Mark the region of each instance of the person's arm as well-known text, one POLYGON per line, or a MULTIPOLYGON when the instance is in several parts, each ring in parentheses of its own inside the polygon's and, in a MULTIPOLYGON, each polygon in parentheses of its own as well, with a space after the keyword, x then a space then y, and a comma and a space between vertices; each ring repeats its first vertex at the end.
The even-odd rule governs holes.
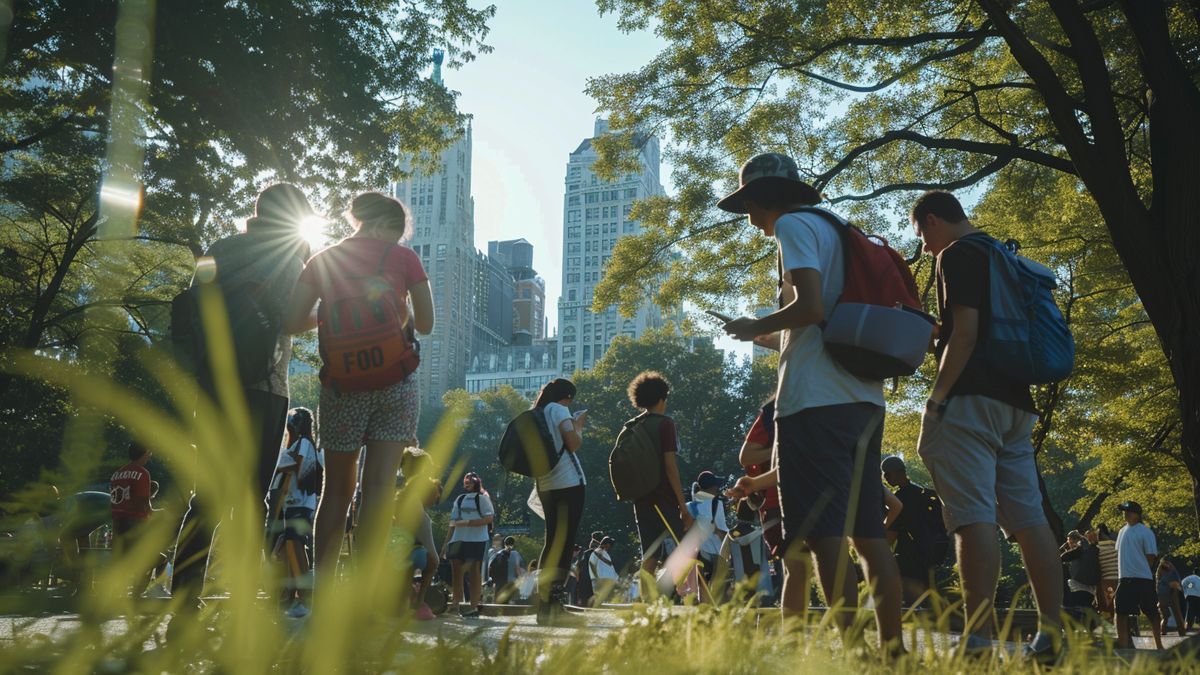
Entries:
POLYGON ((663 454, 663 458, 664 468, 668 482, 672 488, 672 492, 675 497, 681 518, 686 529, 691 527, 694 521, 686 506, 686 502, 683 497, 683 492, 678 468, 676 452, 668 452, 663 454))
POLYGON ((884 519, 884 524, 885 530, 889 530, 896 521, 904 507, 902 502, 890 490, 881 487, 883 494, 884 502, 887 509, 887 513, 884 519))
POLYGON ((788 274, 795 292, 795 298, 787 305, 761 318, 740 317, 724 325, 725 331, 736 340, 749 341, 756 337, 776 333, 783 330, 800 328, 821 323, 825 319, 823 302, 821 296, 821 277, 819 269, 804 268, 791 270, 788 274))
POLYGON ((434 324, 434 309, 432 295, 429 283, 425 280, 413 285, 408 289, 413 315, 413 325, 416 331, 424 336, 432 332, 434 324))
POLYGON ((740 449, 738 459, 739 463, 743 468, 747 468, 753 465, 767 464, 771 460, 773 451, 772 447, 764 445, 751 441, 745 441, 740 449))
POLYGON ((559 424, 559 430, 565 446, 567 450, 573 453, 577 451, 582 444, 582 432, 586 419, 586 411, 578 416, 562 420, 559 424))
POLYGON ((731 499, 743 499, 756 492, 775 487, 777 485, 778 473, 778 469, 774 468, 769 471, 756 477, 744 476, 738 479, 734 486, 725 491, 725 495, 731 499))
POLYGON ((944 403, 953 387, 965 368, 977 344, 979 323, 979 312, 976 308, 958 305, 950 306, 953 318, 953 330, 942 356, 930 398, 938 404, 944 403))
POLYGON ((317 316, 313 310, 319 296, 317 287, 303 280, 296 282, 287 308, 283 317, 283 331, 290 334, 302 333, 317 327, 317 316))

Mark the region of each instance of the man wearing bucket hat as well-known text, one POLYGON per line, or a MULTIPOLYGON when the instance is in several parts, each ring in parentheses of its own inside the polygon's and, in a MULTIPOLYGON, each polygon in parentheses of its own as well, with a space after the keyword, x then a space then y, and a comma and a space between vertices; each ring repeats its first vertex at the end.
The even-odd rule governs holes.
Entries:
POLYGON ((1129 617, 1136 617, 1139 611, 1147 616, 1157 649, 1162 649, 1154 572, 1158 565, 1157 546, 1155 535, 1142 521, 1142 507, 1135 501, 1124 501, 1116 507, 1124 516, 1126 524, 1118 533, 1116 546, 1118 555, 1119 579, 1115 597, 1116 623, 1119 647, 1128 648, 1132 646, 1129 627, 1129 617))
MULTIPOLYGON (((800 556, 811 550, 828 604, 851 610, 857 605, 856 576, 850 567, 845 535, 849 532, 873 588, 881 644, 890 651, 902 651, 900 624, 901 589, 898 569, 887 544, 881 518, 883 507, 876 471, 880 461, 884 404, 881 381, 861 379, 838 365, 824 345, 821 326, 843 292, 845 269, 843 242, 833 223, 809 207, 822 200, 816 188, 801 179, 796 163, 785 154, 769 153, 754 156, 740 169, 739 189, 717 202, 718 209, 747 215, 751 225, 778 243, 780 278, 778 310, 760 318, 741 317, 726 324, 725 331, 737 339, 766 344, 778 338, 780 357, 776 403, 776 451, 785 565, 784 596, 794 583, 807 588, 808 578, 800 556)), ((839 625, 848 629, 853 611, 842 611, 839 625)))

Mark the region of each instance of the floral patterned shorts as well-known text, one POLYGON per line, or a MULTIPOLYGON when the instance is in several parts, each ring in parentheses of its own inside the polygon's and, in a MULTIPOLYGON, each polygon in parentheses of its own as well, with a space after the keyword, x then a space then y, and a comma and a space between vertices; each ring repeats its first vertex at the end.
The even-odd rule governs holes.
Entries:
POLYGON ((398 442, 410 445, 417 445, 416 432, 420 409, 418 378, 411 375, 403 381, 380 390, 341 393, 322 386, 318 415, 321 448, 331 452, 356 452, 368 441, 398 442))

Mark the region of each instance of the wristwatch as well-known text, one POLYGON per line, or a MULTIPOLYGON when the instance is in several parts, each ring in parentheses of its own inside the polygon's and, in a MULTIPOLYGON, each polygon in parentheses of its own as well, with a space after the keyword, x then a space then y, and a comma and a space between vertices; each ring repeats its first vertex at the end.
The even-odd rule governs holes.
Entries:
POLYGON ((926 410, 932 412, 940 417, 944 415, 948 404, 948 400, 946 400, 939 402, 932 398, 926 400, 926 410))

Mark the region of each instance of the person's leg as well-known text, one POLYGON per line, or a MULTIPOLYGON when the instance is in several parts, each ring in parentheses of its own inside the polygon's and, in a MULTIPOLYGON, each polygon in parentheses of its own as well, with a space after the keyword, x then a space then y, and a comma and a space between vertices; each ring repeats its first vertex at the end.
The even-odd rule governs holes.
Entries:
POLYGON ((363 462, 361 503, 359 513, 359 532, 357 540, 361 554, 360 558, 373 567, 366 573, 373 574, 380 572, 381 556, 387 542, 386 534, 393 520, 395 508, 396 478, 405 445, 399 442, 381 441, 368 441, 363 462))
POLYGON ((464 566, 462 560, 451 558, 452 582, 451 608, 454 608, 461 604, 463 597, 463 584, 464 566))
POLYGON ((316 513, 314 529, 314 570, 331 581, 336 575, 350 505, 357 487, 359 452, 335 452, 327 449, 325 453, 324 485, 316 513))
POLYGON ((538 491, 543 508, 545 527, 544 545, 538 559, 537 599, 542 604, 549 602, 550 592, 555 584, 564 580, 559 578, 563 558, 569 556, 569 552, 565 551, 566 542, 565 531, 567 524, 566 504, 560 502, 561 490, 538 491))
POLYGON ((426 595, 437 569, 439 560, 433 551, 427 552, 425 564, 422 569, 422 575, 417 594, 416 603, 417 607, 426 602, 426 595))
POLYGON ((836 613, 836 623, 843 632, 851 627, 857 607, 857 579, 851 565, 847 540, 841 537, 822 537, 807 540, 807 546, 812 552, 818 575, 827 604, 831 611, 836 613))
POLYGON ((476 607, 482 606, 483 602, 482 587, 482 573, 480 561, 471 561, 467 567, 471 585, 471 604, 476 607))
POLYGON ((185 599, 182 609, 194 609, 202 594, 214 526, 210 522, 202 507, 199 499, 193 494, 189 501, 188 509, 183 518, 177 537, 172 568, 172 596, 185 599))
POLYGON ((784 619, 796 617, 805 620, 809 604, 809 591, 812 573, 812 567, 810 555, 801 542, 792 542, 787 548, 782 558, 783 574, 783 581, 781 593, 781 612, 784 619))
POLYGON ((1063 594, 1062 564, 1058 552, 1058 546, 1048 525, 1040 525, 1011 533, 1019 545, 1039 613, 1039 623, 1043 626, 1054 629, 1061 629, 1061 613, 1063 594))
POLYGON ((1131 639, 1129 633, 1129 618, 1118 610, 1115 619, 1117 634, 1117 647, 1127 649, 1131 647, 1131 639))
POLYGON ((854 546, 862 562, 868 585, 874 599, 876 619, 881 643, 887 649, 903 649, 901 621, 902 592, 899 571, 886 539, 878 538, 856 539, 854 540, 854 546))
POLYGON ((990 638, 994 634, 993 602, 998 582, 1000 555, 996 526, 991 523, 975 523, 958 528, 955 534, 966 617, 966 632, 990 638))
POLYGON ((1180 637, 1185 637, 1184 619, 1182 610, 1177 593, 1172 590, 1170 600, 1170 608, 1174 616, 1178 633, 1180 637))

